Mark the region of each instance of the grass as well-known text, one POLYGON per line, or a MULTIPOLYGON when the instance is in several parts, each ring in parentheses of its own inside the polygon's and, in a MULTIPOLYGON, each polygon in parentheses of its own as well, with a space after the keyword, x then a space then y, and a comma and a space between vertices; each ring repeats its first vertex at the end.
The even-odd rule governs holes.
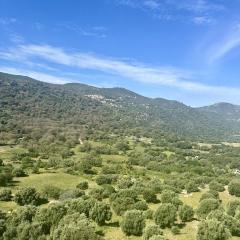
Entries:
MULTIPOLYGON (((18 181, 17 186, 14 187, 14 189, 21 187, 34 187, 39 190, 42 190, 45 185, 52 185, 58 187, 62 189, 68 189, 75 188, 76 186, 80 181, 87 180, 84 176, 79 176, 71 175, 61 172, 58 172, 54 173, 49 173, 33 174, 27 177, 15 178, 17 179, 14 179, 18 181)), ((90 181, 89 182, 90 187, 97 185, 94 182, 90 181)))

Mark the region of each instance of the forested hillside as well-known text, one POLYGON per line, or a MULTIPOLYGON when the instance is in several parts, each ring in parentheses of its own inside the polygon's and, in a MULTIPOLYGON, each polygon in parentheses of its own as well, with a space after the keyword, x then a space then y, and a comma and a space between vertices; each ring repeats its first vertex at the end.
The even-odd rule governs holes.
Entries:
POLYGON ((106 134, 117 132, 118 134, 129 135, 133 133, 147 137, 155 137, 161 135, 184 137, 190 139, 234 139, 238 135, 240 127, 240 123, 234 119, 232 111, 228 112, 229 108, 224 108, 227 112, 219 111, 215 111, 213 107, 195 109, 178 102, 161 99, 152 99, 141 96, 125 89, 117 88, 108 89, 104 88, 97 88, 81 84, 73 83, 62 85, 57 85, 45 83, 26 77, 0 73, 0 92, 1 136, 1 141, 16 141, 21 138, 38 129, 45 129, 64 128, 64 131, 74 132, 83 136, 88 136, 94 134, 98 131, 102 131, 106 134))

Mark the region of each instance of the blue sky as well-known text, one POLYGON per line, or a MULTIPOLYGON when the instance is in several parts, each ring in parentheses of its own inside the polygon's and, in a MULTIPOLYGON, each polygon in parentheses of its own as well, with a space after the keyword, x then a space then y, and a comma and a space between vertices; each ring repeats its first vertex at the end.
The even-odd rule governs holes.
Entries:
POLYGON ((201 106, 223 101, 240 104, 240 18, 239 14, 240 6, 239 0, 125 0, 54 0, 50 1, 8 0, 0 0, 0 71, 18 74, 27 75, 40 80, 55 83, 80 82, 101 87, 124 87, 146 96, 153 97, 160 97, 177 100, 191 106, 201 106))

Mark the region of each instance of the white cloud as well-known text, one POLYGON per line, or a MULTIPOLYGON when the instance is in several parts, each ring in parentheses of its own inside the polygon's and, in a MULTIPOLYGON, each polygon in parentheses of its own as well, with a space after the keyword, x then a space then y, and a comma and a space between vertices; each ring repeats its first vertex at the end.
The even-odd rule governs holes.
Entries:
POLYGON ((239 25, 237 25, 233 27, 232 31, 229 32, 231 33, 225 33, 227 32, 226 30, 223 34, 223 37, 216 41, 214 41, 214 43, 208 47, 207 52, 208 63, 213 63, 218 61, 222 59, 235 49, 240 46, 240 32, 239 25))
MULTIPOLYGON (((23 62, 26 61, 37 61, 39 65, 42 61, 49 64, 52 63, 66 66, 80 70, 85 69, 103 72, 108 74, 112 74, 138 82, 161 85, 190 91, 201 92, 206 92, 223 95, 230 94, 239 95, 240 89, 221 86, 213 86, 202 84, 192 80, 194 78, 194 74, 179 69, 163 66, 157 67, 149 66, 135 62, 119 60, 96 56, 91 54, 81 53, 74 53, 68 52, 63 49, 54 47, 47 45, 23 45, 4 53, 0 53, 0 58, 7 58, 10 60, 23 62)), ((42 80, 47 78, 48 81, 56 83, 58 81, 64 83, 74 81, 71 79, 66 79, 46 75, 40 75, 40 73, 32 72, 27 72, 23 74, 42 80)))
POLYGON ((225 6, 219 3, 217 4, 210 0, 185 0, 179 1, 181 0, 114 0, 118 5, 122 5, 142 10, 152 12, 154 17, 157 17, 158 19, 165 20, 177 21, 190 22, 198 25, 201 24, 201 25, 205 24, 207 25, 216 21, 217 14, 221 13, 225 10, 225 6))
POLYGON ((67 83, 76 82, 76 80, 71 79, 67 78, 59 77, 51 75, 45 73, 32 71, 15 68, 9 67, 0 67, 0 72, 4 72, 12 74, 17 75, 27 76, 32 78, 38 80, 45 82, 56 84, 63 84, 67 83))

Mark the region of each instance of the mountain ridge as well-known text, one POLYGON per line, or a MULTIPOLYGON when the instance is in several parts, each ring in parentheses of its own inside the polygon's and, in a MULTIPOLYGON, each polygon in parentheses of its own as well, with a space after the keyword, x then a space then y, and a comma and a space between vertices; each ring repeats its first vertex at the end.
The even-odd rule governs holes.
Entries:
MULTIPOLYGON (((158 134, 174 134, 180 137, 200 138, 230 138, 239 134, 240 130, 240 125, 238 118, 234 118, 234 113, 231 108, 229 113, 223 115, 221 111, 226 111, 229 109, 210 106, 198 108, 194 108, 174 100, 169 100, 162 98, 148 98, 124 88, 99 88, 80 83, 54 84, 39 81, 25 76, 0 73, 0 107, 3 119, 8 122, 10 118, 14 123, 16 116, 20 116, 21 121, 16 121, 20 126, 24 121, 29 122, 32 118, 38 124, 39 119, 51 121, 51 124, 58 122, 65 124, 74 124, 81 128, 81 131, 91 128, 100 129, 107 129, 110 131, 119 131, 123 134, 127 134, 127 129, 131 132, 152 136, 158 134)), ((233 105, 235 110, 237 106, 233 105)))

